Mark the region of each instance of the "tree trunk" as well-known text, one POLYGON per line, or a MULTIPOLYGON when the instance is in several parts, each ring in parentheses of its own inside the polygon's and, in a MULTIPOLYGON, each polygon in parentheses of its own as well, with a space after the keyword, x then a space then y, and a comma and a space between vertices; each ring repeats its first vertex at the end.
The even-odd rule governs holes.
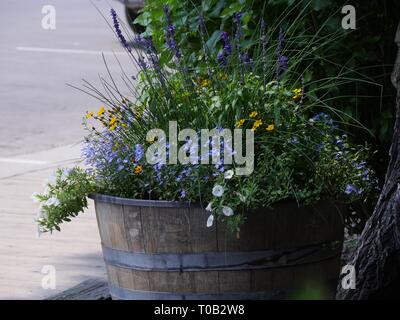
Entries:
POLYGON ((372 216, 367 222, 364 230, 361 235, 356 252, 350 264, 354 266, 356 274, 356 289, 343 289, 339 283, 337 299, 381 299, 398 297, 400 288, 400 24, 399 24, 396 35, 395 41, 399 48, 396 62, 394 70, 392 74, 392 81, 397 90, 396 109, 396 117, 394 131, 390 153, 390 162, 387 170, 385 182, 372 216))

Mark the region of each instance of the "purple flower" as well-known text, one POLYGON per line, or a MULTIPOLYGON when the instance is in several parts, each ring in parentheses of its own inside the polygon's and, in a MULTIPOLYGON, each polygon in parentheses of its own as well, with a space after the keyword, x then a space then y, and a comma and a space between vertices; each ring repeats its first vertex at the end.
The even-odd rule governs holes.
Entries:
POLYGON ((174 53, 175 56, 179 61, 182 56, 181 52, 176 42, 175 37, 175 28, 172 22, 170 11, 168 5, 164 5, 163 8, 166 19, 167 25, 165 29, 167 47, 174 53))
MULTIPOLYGON (((264 75, 267 73, 266 68, 267 67, 266 64, 267 49, 268 41, 266 34, 266 25, 264 20, 262 18, 260 27, 261 29, 261 35, 260 40, 262 49, 262 53, 263 71, 264 75)), ((265 79, 264 80, 265 82, 265 79)))
POLYGON ((285 34, 282 28, 280 28, 278 40, 277 52, 278 62, 277 71, 277 75, 278 81, 282 75, 288 68, 288 61, 289 61, 288 57, 283 55, 283 52, 285 40, 285 34))
POLYGON ((241 21, 242 13, 240 12, 238 12, 234 14, 233 18, 236 29, 235 36, 236 43, 238 52, 240 51, 240 42, 242 35, 242 30, 241 21))
POLYGON ((252 60, 248 54, 249 53, 241 53, 240 55, 240 59, 246 70, 250 68, 251 68, 252 64, 252 60))
POLYGON ((203 34, 206 30, 205 22, 203 14, 200 14, 199 17, 199 24, 200 30, 203 34))
POLYGON ((112 8, 110 11, 113 22, 114 28, 117 35, 119 39, 122 44, 128 51, 129 52, 133 51, 127 42, 126 39, 123 34, 121 30, 117 15, 115 10, 112 8))
POLYGON ((222 32, 221 37, 221 38, 223 42, 223 48, 225 55, 229 56, 232 52, 232 47, 230 43, 229 36, 227 32, 222 32))
POLYGON ((227 66, 227 60, 223 52, 219 52, 217 56, 217 59, 221 66, 227 66))
POLYGON ((207 67, 208 74, 210 79, 212 79, 212 73, 211 68, 209 62, 209 56, 205 39, 206 31, 206 27, 204 17, 201 13, 199 16, 199 25, 200 33, 202 44, 202 49, 205 60, 207 67))
POLYGON ((150 67, 157 71, 158 76, 161 83, 164 84, 164 77, 162 73, 162 70, 157 52, 151 37, 144 38, 140 35, 137 35, 134 40, 135 44, 145 51, 147 57, 148 63, 139 55, 138 59, 138 63, 142 70, 145 70, 150 67))
POLYGON ((222 32, 221 37, 221 38, 223 42, 223 48, 221 52, 219 53, 218 54, 217 59, 221 66, 227 66, 228 58, 232 53, 232 47, 230 43, 229 37, 227 32, 222 32))
POLYGON ((278 66, 279 70, 280 74, 281 74, 286 70, 288 69, 288 60, 289 60, 287 56, 281 55, 278 58, 279 68, 278 66))

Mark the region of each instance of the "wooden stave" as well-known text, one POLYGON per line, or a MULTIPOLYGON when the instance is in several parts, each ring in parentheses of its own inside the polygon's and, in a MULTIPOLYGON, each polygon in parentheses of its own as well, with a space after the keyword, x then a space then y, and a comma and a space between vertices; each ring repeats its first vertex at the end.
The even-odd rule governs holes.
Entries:
MULTIPOLYGON (((315 244, 324 241, 336 241, 341 245, 343 238, 343 218, 339 216, 340 206, 321 203, 314 207, 319 211, 311 214, 309 208, 296 209, 297 215, 289 215, 292 207, 291 203, 283 203, 274 210, 265 210, 256 214, 257 219, 250 219, 244 227, 240 240, 236 240, 225 228, 217 223, 211 228, 204 227, 208 215, 198 206, 181 206, 162 208, 110 203, 96 200, 95 204, 101 239, 103 244, 119 250, 148 253, 171 252, 183 253, 200 252, 250 251, 273 247, 282 249, 297 245, 315 244), (261 234, 266 225, 275 226, 268 231, 276 231, 261 237, 253 234, 261 234), (331 208, 321 216, 321 209, 331 208), (292 235, 295 241, 288 241, 288 234, 292 235), (278 214, 282 215, 283 211, 287 217, 277 218, 278 214), (317 235, 309 230, 315 230, 318 226, 317 235), (321 227, 321 221, 325 220, 325 227, 321 227), (303 222, 296 229, 296 222, 303 222), (290 221, 292 226, 288 225, 285 221, 290 221), (188 228, 183 227, 185 222, 188 228), (303 226, 308 226, 306 231, 303 226)), ((206 271, 193 273, 189 272, 161 272, 134 270, 125 270, 116 266, 108 265, 107 269, 110 285, 120 288, 158 292, 168 288, 169 292, 181 294, 197 292, 214 294, 230 292, 256 292, 264 289, 288 292, 304 284, 296 283, 295 279, 314 278, 314 274, 321 275, 320 279, 312 282, 331 282, 327 297, 333 297, 340 266, 340 254, 329 259, 309 265, 276 268, 272 270, 224 271, 206 271), (229 286, 230 282, 236 286, 237 290, 229 286), (178 283, 184 284, 184 286, 175 285, 178 283)))

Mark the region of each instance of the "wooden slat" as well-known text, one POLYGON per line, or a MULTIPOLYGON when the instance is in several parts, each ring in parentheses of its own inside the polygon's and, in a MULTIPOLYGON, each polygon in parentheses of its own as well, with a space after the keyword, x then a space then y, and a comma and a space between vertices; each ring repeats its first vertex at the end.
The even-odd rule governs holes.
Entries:
POLYGON ((105 280, 96 278, 92 279, 89 279, 75 286, 56 295, 50 297, 44 300, 107 300, 111 299, 109 291, 108 284, 105 280))
MULTIPOLYGON (((208 252, 252 251, 290 249, 333 240, 341 240, 343 235, 342 221, 335 208, 329 204, 321 203, 313 207, 296 208, 293 203, 282 203, 273 208, 248 213, 248 219, 241 229, 240 238, 229 232, 224 224, 216 223, 210 228, 205 227, 208 214, 203 209, 190 207, 162 208, 101 203, 96 206, 102 241, 106 246, 120 250, 152 254, 161 253, 173 253, 177 254, 208 252)), ((146 271, 132 270, 115 266, 106 266, 110 283, 118 287, 134 290, 179 293, 196 293, 257 292, 283 290, 302 292, 308 281, 323 282, 337 279, 339 256, 326 261, 303 265, 258 270, 214 271, 194 271, 190 272, 166 271, 146 271)), ((334 286, 330 286, 331 293, 335 290, 334 286)))

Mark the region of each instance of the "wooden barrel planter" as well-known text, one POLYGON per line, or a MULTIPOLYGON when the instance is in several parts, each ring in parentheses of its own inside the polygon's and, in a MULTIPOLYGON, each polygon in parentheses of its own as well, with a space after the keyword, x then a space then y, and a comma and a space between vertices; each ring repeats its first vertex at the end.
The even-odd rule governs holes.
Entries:
POLYGON ((343 219, 340 208, 335 203, 321 202, 313 206, 298 208, 296 204, 291 202, 278 204, 272 209, 267 209, 249 213, 248 218, 241 231, 239 239, 225 228, 224 224, 216 223, 210 228, 206 228, 206 221, 209 214, 201 207, 179 202, 136 200, 95 194, 90 196, 94 200, 111 295, 115 299, 284 299, 307 298, 310 292, 317 293, 317 298, 334 298, 340 270, 340 257, 343 239, 343 219))

